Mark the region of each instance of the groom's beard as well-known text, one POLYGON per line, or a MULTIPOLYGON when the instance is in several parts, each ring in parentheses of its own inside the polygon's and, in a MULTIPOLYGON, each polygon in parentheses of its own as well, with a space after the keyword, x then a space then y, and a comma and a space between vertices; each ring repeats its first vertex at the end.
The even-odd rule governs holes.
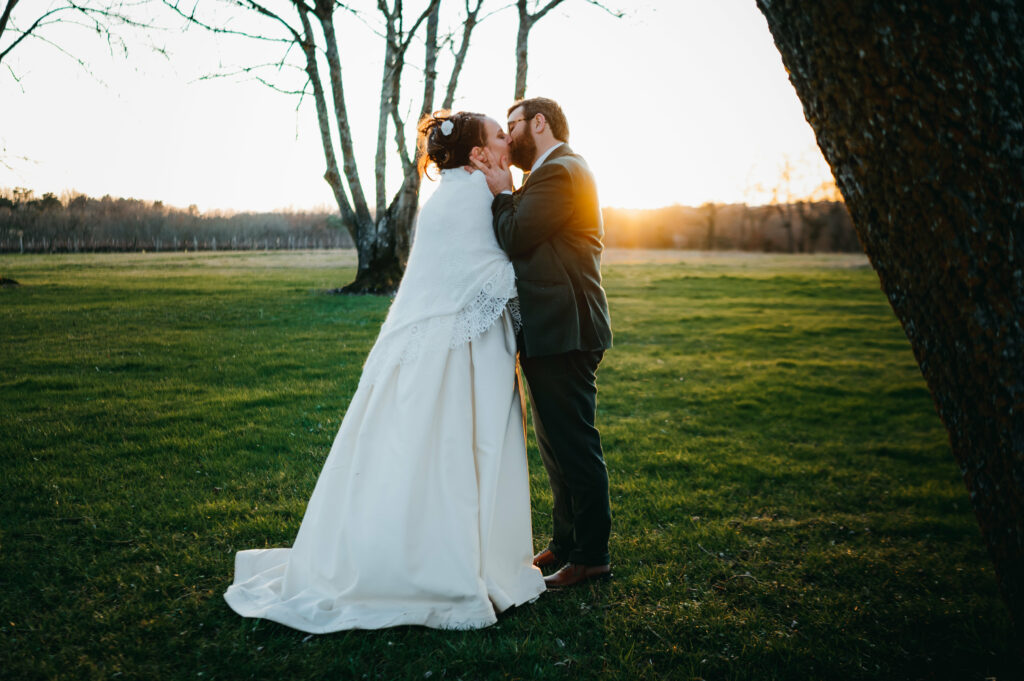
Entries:
POLYGON ((530 170, 536 157, 537 146, 531 134, 528 130, 524 135, 512 144, 510 150, 510 163, 527 172, 530 170))

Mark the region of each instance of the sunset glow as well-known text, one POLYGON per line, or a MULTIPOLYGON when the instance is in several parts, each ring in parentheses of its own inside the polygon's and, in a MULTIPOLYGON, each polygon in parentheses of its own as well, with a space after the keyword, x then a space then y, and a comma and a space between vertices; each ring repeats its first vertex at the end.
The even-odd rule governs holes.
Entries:
MULTIPOLYGON (((172 55, 167 59, 147 48, 141 38, 130 48, 129 59, 112 58, 95 35, 76 27, 53 27, 49 37, 92 65, 93 77, 48 44, 25 42, 10 63, 20 82, 5 70, 0 77, 0 187, 29 187, 38 193, 74 189, 90 195, 126 196, 209 210, 262 210, 334 206, 331 192, 322 178, 324 163, 312 100, 281 94, 245 77, 200 79, 206 75, 277 57, 264 45, 212 35, 195 28, 181 34, 181 23, 164 16, 160 21, 169 28, 154 39, 172 55)), ((628 13, 622 20, 579 0, 569 0, 537 24, 530 38, 529 94, 553 97, 561 102, 571 125, 571 146, 591 162, 604 205, 635 208, 707 202, 766 202, 787 158, 795 169, 790 191, 795 197, 809 194, 830 176, 760 13, 752 2, 731 0, 709 3, 655 1, 616 3, 628 13)), ((455 107, 485 112, 503 123, 513 89, 515 17, 508 9, 490 17, 477 29, 455 107)), ((343 23, 345 83, 364 188, 372 193, 381 43, 366 25, 348 18, 343 23)), ((409 86, 409 109, 417 108, 419 91, 409 86)))

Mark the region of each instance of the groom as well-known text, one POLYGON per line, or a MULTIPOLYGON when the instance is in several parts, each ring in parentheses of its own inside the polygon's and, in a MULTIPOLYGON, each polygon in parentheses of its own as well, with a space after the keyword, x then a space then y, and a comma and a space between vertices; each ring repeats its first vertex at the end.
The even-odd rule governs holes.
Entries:
POLYGON ((594 177, 584 160, 568 147, 568 124, 558 103, 540 97, 517 101, 508 110, 509 161, 527 173, 522 188, 513 192, 512 178, 505 160, 486 157, 473 162, 485 175, 492 194, 493 227, 498 241, 514 264, 523 325, 518 340, 521 366, 526 380, 537 441, 553 492, 553 537, 547 548, 533 558, 535 566, 561 569, 544 578, 548 588, 561 588, 610 574, 609 538, 611 522, 607 471, 595 422, 597 366, 612 343, 608 306, 600 275, 603 224, 594 177))

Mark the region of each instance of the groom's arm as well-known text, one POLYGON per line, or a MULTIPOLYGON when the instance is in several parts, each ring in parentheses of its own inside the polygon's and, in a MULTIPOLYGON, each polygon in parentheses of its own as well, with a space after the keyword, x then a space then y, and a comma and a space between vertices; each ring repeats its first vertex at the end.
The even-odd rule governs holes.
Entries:
POLYGON ((508 194, 498 194, 494 199, 492 205, 494 231, 499 244, 511 258, 529 252, 564 228, 573 213, 572 179, 567 168, 557 163, 547 163, 537 170, 517 199, 508 194))

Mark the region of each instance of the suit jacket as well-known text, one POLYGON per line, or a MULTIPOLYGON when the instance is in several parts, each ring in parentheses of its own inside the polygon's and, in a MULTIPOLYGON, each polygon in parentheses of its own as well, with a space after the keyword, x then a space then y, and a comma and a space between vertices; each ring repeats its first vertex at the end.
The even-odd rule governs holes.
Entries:
POLYGON ((520 350, 528 357, 557 354, 575 350, 602 350, 612 347, 612 335, 606 295, 601 285, 600 263, 602 250, 603 222, 594 178, 584 159, 564 144, 554 150, 539 168, 532 172, 521 188, 512 195, 498 193, 492 204, 494 230, 499 244, 509 256, 515 269, 523 325, 520 350))

